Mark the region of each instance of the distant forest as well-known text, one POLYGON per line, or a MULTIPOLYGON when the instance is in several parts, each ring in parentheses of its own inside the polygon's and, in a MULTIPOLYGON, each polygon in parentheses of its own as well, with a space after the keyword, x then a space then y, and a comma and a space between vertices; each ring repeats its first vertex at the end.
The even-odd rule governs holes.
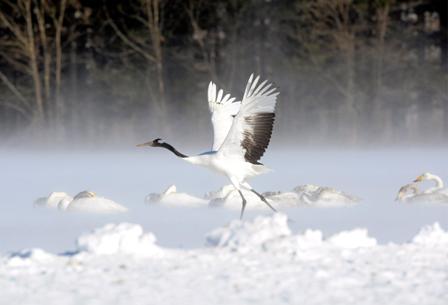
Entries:
POLYGON ((280 91, 275 131, 279 138, 294 144, 328 143, 338 145, 386 145, 398 143, 448 144, 448 0, 231 0, 227 1, 185 0, 0 0, 0 135, 3 145, 25 138, 47 143, 66 143, 81 141, 97 144, 117 140, 128 142, 159 136, 188 140, 196 137, 208 142, 211 133, 206 96, 208 82, 212 80, 239 98, 250 74, 254 72, 274 82, 280 91))

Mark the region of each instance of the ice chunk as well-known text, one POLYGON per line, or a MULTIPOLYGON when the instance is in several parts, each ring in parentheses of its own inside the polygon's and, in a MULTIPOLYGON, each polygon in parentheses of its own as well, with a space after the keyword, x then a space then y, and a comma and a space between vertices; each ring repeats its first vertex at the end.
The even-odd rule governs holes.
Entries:
POLYGON ((96 229, 91 233, 82 235, 77 240, 77 249, 81 252, 86 252, 99 255, 124 254, 143 256, 159 256, 162 254, 162 250, 156 245, 156 237, 151 233, 144 233, 143 228, 139 225, 127 223, 121 223, 119 224, 109 224, 101 228, 96 229))

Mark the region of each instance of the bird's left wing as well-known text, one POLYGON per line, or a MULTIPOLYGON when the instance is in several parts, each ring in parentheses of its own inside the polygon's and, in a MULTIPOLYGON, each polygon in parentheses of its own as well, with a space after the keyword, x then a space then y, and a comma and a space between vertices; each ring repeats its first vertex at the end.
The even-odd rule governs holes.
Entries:
POLYGON ((221 146, 225 139, 232 125, 233 119, 237 114, 240 108, 241 102, 237 101, 228 94, 224 95, 223 89, 218 90, 216 84, 210 82, 208 89, 208 97, 209 109, 212 114, 211 118, 213 126, 214 136, 212 150, 216 151, 221 146))
POLYGON ((261 158, 270 142, 275 116, 275 109, 278 92, 266 81, 259 83, 259 76, 255 78, 251 75, 247 84, 241 105, 240 110, 234 120, 231 128, 219 151, 227 155, 239 155, 249 162, 255 164, 261 164, 257 161, 261 158))

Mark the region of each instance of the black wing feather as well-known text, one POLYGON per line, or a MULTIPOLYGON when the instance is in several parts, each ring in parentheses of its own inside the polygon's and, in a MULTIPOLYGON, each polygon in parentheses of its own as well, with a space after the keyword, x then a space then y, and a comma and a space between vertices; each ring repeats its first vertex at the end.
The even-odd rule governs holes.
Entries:
POLYGON ((242 146, 246 151, 244 156, 246 161, 255 164, 262 164, 258 162, 263 155, 265 151, 269 144, 272 133, 275 117, 275 113, 269 113, 257 113, 253 115, 245 117, 245 123, 251 127, 244 131, 243 136, 244 134, 243 140, 241 143, 242 146))

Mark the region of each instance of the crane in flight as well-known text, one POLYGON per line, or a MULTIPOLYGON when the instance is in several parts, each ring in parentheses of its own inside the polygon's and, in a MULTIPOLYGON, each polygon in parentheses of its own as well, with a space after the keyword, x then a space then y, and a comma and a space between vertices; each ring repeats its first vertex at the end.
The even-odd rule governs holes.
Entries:
POLYGON ((208 101, 213 128, 214 136, 212 150, 193 156, 188 156, 181 153, 171 145, 158 138, 152 141, 137 145, 139 147, 149 146, 165 148, 184 160, 190 163, 206 167, 228 177, 232 184, 239 193, 242 200, 241 218, 243 217, 247 201, 243 194, 242 190, 253 192, 270 208, 276 212, 275 208, 267 201, 265 197, 253 189, 246 181, 250 178, 267 172, 270 170, 259 162, 269 144, 272 132, 275 116, 275 107, 279 92, 266 80, 261 83, 258 75, 255 79, 252 73, 248 81, 242 100, 238 101, 229 94, 225 94, 222 89, 218 90, 217 85, 210 81, 208 88, 208 101))

